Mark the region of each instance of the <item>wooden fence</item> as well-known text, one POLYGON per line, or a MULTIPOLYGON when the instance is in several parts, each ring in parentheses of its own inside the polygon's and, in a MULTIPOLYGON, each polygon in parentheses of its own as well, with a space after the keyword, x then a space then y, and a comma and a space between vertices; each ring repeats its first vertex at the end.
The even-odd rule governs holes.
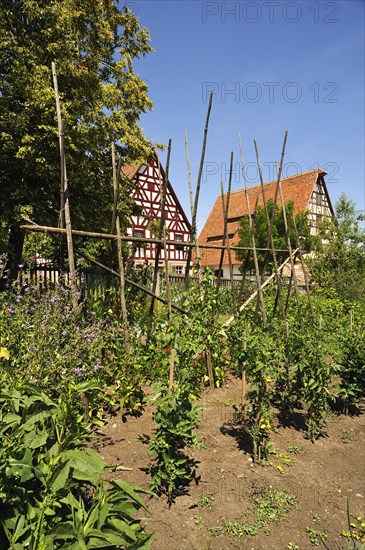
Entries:
MULTIPOLYGON (((61 272, 57 269, 53 267, 43 266, 38 266, 35 268, 24 269, 19 272, 18 282, 22 285, 27 285, 34 287, 40 295, 48 290, 53 290, 59 283, 70 287, 70 276, 68 272, 61 272)), ((81 292, 83 298, 96 300, 105 297, 107 291, 118 288, 118 280, 103 272, 88 269, 86 270, 78 270, 76 275, 77 281, 77 285, 81 292)), ((170 275, 170 283, 174 286, 184 286, 184 276, 176 275, 170 275)), ((231 285, 230 279, 220 278, 220 286, 227 287, 231 285)), ((198 277, 189 277, 190 284, 197 284, 198 277)), ((164 276, 161 272, 160 277, 160 283, 159 287, 164 286, 164 276)), ((235 286, 239 286, 240 280, 234 280, 235 286)))

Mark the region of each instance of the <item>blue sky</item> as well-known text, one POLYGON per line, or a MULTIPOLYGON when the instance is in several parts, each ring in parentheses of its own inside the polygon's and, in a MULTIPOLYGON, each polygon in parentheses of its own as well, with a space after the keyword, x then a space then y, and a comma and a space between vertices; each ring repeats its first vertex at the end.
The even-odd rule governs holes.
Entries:
MULTIPOLYGON (((359 209, 365 209, 364 161, 364 2, 360 0, 330 1, 323 0, 267 1, 136 0, 127 3, 150 33, 154 52, 136 63, 136 69, 149 86, 149 94, 154 103, 154 111, 140 117, 145 134, 154 142, 166 144, 172 138, 170 179, 188 216, 190 209, 184 141, 184 130, 188 132, 193 184, 196 185, 209 92, 214 91, 198 216, 200 231, 220 190, 221 178, 227 185, 230 150, 234 151, 233 189, 243 188, 237 136, 241 135, 249 185, 259 182, 252 139, 257 140, 265 182, 273 178, 274 163, 279 160, 284 134, 288 129, 288 138, 284 163, 284 176, 320 167, 328 172, 326 180, 333 203, 343 191, 354 201, 359 209)), ((166 153, 161 153, 161 161, 165 163, 166 153)))

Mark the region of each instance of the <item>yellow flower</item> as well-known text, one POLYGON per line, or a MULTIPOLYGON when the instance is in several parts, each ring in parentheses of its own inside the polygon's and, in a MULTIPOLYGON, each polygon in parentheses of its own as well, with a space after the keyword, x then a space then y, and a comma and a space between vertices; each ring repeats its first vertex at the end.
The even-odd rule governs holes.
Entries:
POLYGON ((5 358, 3 359, 9 360, 10 354, 9 356, 9 352, 6 348, 0 347, 0 358, 5 358))

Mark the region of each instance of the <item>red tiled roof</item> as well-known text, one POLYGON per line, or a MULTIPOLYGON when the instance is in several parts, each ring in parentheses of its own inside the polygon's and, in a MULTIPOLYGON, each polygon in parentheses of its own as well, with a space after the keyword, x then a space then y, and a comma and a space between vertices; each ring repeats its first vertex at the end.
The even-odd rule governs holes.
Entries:
POLYGON ((141 163, 138 164, 128 165, 126 165, 122 166, 121 170, 126 177, 131 180, 133 179, 141 165, 141 163))
MULTIPOLYGON (((318 176, 327 174, 322 169, 317 169, 282 179, 281 183, 284 200, 286 202, 293 201, 295 213, 307 210, 309 200, 316 184, 318 176)), ((223 239, 212 240, 208 238, 223 236, 224 228, 224 222, 221 196, 218 197, 198 239, 198 244, 204 244, 208 242, 213 245, 223 245, 223 239)), ((239 238, 238 233, 239 219, 248 214, 245 194, 243 189, 237 191, 231 192, 228 217, 227 232, 234 235, 230 240, 231 246, 237 245, 239 238)), ((213 249, 201 249, 201 264, 212 266, 219 265, 221 251, 213 249)), ((258 206, 263 206, 263 199, 260 185, 256 185, 248 188, 248 193, 251 212, 252 214, 254 211, 256 200, 258 200, 258 206)), ((265 184, 265 194, 266 200, 274 199, 277 180, 265 184)), ((242 263, 235 259, 235 253, 232 251, 232 264, 242 263)), ((226 251, 223 260, 223 266, 229 262, 226 251)), ((228 199, 225 194, 225 201, 228 199)))

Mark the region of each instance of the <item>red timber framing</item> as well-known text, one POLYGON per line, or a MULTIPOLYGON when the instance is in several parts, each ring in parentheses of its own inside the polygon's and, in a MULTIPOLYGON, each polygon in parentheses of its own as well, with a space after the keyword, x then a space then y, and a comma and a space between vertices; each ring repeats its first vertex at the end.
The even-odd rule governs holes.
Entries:
MULTIPOLYGON (((122 170, 125 176, 133 182, 135 187, 133 198, 140 210, 139 214, 131 217, 131 226, 127 229, 127 234, 135 237, 146 238, 157 237, 157 222, 161 216, 161 183, 166 186, 166 176, 163 168, 160 164, 160 174, 156 155, 150 159, 148 163, 130 166, 124 166, 122 170)), ((168 180, 164 215, 166 227, 166 240, 189 242, 191 225, 178 199, 170 182, 168 180)), ((172 273, 182 275, 186 260, 186 250, 183 246, 175 245, 167 245, 167 254, 172 273)), ((156 244, 150 243, 144 243, 140 246, 134 245, 134 257, 136 262, 148 261, 149 263, 154 261, 156 252, 156 244)), ((160 252, 159 263, 163 266, 165 259, 165 254, 162 248, 160 252)))
POLYGON ((309 213, 308 216, 308 222, 311 229, 311 233, 315 235, 318 233, 318 225, 323 218, 326 217, 330 218, 334 215, 334 211, 331 202, 324 178, 325 173, 323 172, 318 175, 316 183, 308 202, 307 209, 309 213))

